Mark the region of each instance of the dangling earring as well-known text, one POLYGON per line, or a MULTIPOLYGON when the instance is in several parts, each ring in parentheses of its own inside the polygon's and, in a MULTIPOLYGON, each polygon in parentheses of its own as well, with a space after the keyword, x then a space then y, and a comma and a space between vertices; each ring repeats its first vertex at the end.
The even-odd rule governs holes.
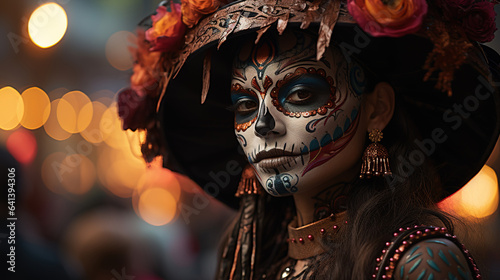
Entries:
POLYGON ((370 178, 373 176, 379 177, 380 176, 392 175, 389 163, 389 155, 387 150, 385 147, 378 143, 383 137, 383 133, 378 129, 373 129, 369 134, 369 138, 373 143, 368 146, 365 150, 362 159, 362 165, 361 169, 360 178, 370 178))
POLYGON ((253 194, 258 195, 262 194, 262 187, 259 182, 255 175, 254 170, 251 166, 252 165, 247 165, 244 169, 242 173, 241 177, 237 191, 235 195, 237 197, 241 197, 245 195, 248 195, 253 194))
POLYGON ((265 197, 263 193, 262 187, 257 178, 252 167, 249 164, 242 172, 241 179, 235 196, 241 198, 240 204, 240 208, 236 222, 228 238, 226 247, 223 252, 217 280, 218 279, 230 279, 253 280, 256 268, 256 260, 260 250, 259 241, 262 237, 264 214, 265 197))

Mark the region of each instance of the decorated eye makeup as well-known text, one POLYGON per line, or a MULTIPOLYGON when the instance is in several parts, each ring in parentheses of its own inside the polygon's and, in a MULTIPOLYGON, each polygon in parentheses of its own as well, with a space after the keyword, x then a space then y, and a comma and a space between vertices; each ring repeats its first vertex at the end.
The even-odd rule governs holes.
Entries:
POLYGON ((255 100, 251 98, 240 98, 234 105, 234 112, 239 115, 244 116, 248 115, 256 111, 258 107, 258 102, 255 100))
POLYGON ((314 110, 326 104, 330 98, 331 93, 330 91, 330 87, 324 78, 320 76, 308 75, 301 75, 290 81, 281 88, 278 95, 278 100, 281 106, 288 112, 305 112, 314 110))
POLYGON ((253 91, 244 89, 238 84, 234 84, 232 87, 231 96, 232 104, 231 109, 235 114, 235 129, 238 131, 245 131, 256 120, 259 104, 258 97, 253 91))
POLYGON ((306 89, 298 89, 286 97, 285 102, 290 104, 294 104, 298 105, 307 104, 309 100, 313 97, 313 93, 310 91, 306 89))
POLYGON ((317 70, 313 68, 306 69, 300 66, 292 73, 286 75, 282 80, 278 81, 276 87, 271 91, 271 95, 273 104, 278 110, 286 115, 293 117, 308 117, 318 114, 322 115, 326 113, 328 109, 333 107, 336 89, 333 85, 333 79, 330 77, 326 77, 325 71, 321 69, 317 70))

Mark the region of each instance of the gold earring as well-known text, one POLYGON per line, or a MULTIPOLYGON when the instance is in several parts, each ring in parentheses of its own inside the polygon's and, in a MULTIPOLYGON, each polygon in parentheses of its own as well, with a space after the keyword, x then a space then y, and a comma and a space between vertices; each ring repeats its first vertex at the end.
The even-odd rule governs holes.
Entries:
POLYGON ((373 142, 365 150, 362 159, 362 165, 361 169, 360 178, 370 178, 373 176, 379 177, 380 176, 392 175, 389 163, 389 155, 387 150, 384 146, 379 143, 383 137, 383 133, 378 129, 373 129, 369 134, 369 139, 373 142))

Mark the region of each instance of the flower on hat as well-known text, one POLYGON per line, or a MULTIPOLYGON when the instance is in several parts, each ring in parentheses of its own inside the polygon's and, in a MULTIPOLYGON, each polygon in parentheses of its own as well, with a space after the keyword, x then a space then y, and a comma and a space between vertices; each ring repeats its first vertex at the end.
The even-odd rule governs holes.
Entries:
POLYGON ((405 35, 414 33, 419 30, 422 24, 423 18, 427 12, 428 8, 426 0, 348 0, 348 8, 349 12, 362 29, 373 36, 379 36, 400 37, 405 35))
POLYGON ((494 33, 496 30, 494 5, 491 1, 485 0, 445 0, 440 4, 443 8, 445 16, 449 20, 454 21, 458 21, 469 39, 483 43, 491 41, 494 39, 494 33))
POLYGON ((158 83, 159 77, 156 70, 159 66, 161 54, 160 52, 150 52, 151 44, 145 38, 145 31, 140 29, 137 32, 137 48, 130 48, 130 51, 133 55, 135 62, 133 68, 133 73, 130 79, 131 87, 123 90, 118 93, 118 113, 123 122, 123 130, 129 129, 134 130, 147 128, 154 118, 156 93, 158 89, 158 83))
POLYGON ((468 37, 472 40, 484 43, 485 42, 491 42, 494 38, 494 32, 497 30, 495 20, 496 14, 494 10, 494 4, 488 1, 476 2, 464 15, 462 25, 468 37))
POLYGON ((133 68, 133 74, 130 79, 132 86, 142 86, 150 83, 157 80, 157 74, 155 74, 155 69, 157 69, 161 55, 160 52, 150 52, 151 45, 145 38, 145 34, 144 30, 138 29, 137 34, 137 48, 130 48, 130 52, 132 53, 135 62, 133 68))
POLYGON ((215 12, 218 8, 220 6, 221 2, 217 0, 181 0, 182 8, 183 22, 190 28, 191 28, 198 23, 202 16, 215 12))
POLYGON ((180 4, 171 2, 171 3, 169 12, 166 7, 162 5, 158 7, 156 15, 152 15, 153 26, 146 31, 146 38, 152 45, 150 51, 158 51, 163 52, 173 50, 180 46, 183 39, 186 28, 185 24, 182 21, 181 6, 180 4))
POLYGON ((156 103, 154 99, 149 96, 143 91, 130 87, 119 92, 117 100, 118 110, 118 114, 122 121, 122 126, 123 130, 129 129, 133 131, 137 129, 145 129, 150 127, 153 123, 156 110, 156 103))

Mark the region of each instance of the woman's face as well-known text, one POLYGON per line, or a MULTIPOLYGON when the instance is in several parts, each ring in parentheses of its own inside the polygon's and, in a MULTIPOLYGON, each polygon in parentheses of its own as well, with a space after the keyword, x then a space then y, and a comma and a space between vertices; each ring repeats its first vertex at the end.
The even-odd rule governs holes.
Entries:
POLYGON ((287 32, 282 35, 263 40, 256 45, 250 42, 240 50, 233 65, 231 97, 235 114, 235 134, 259 180, 269 194, 276 196, 281 196, 306 192, 331 185, 341 180, 351 180, 363 150, 366 128, 360 120, 361 94, 364 90, 364 75, 362 69, 356 64, 348 64, 341 52, 338 48, 331 48, 319 62, 315 59, 316 39, 303 32, 287 32))

